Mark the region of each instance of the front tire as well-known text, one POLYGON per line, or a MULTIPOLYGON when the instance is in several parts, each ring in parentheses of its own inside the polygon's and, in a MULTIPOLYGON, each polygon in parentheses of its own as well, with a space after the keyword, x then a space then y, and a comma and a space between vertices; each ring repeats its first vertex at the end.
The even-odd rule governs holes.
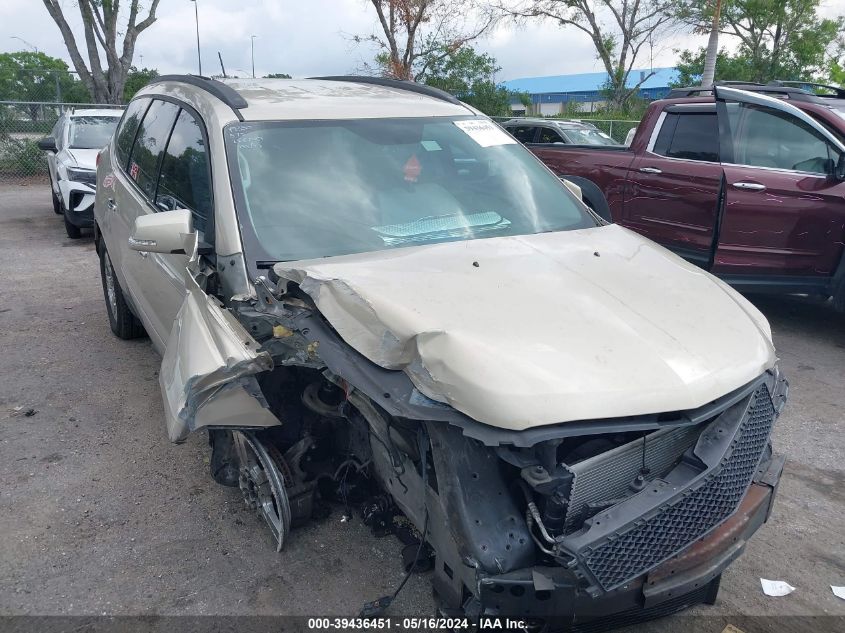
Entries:
POLYGON ((62 210, 63 219, 67 236, 71 239, 78 239, 82 236, 80 228, 69 221, 68 216, 68 211, 65 209, 62 210))
POLYGON ((100 256, 100 269, 105 301, 110 325, 112 332, 121 339, 127 340, 137 338, 146 334, 141 322, 131 311, 124 297, 107 251, 104 244, 100 256))
POLYGON ((52 179, 51 181, 51 192, 53 209, 54 213, 58 215, 62 215, 63 211, 61 202, 59 198, 53 189, 52 184, 52 179))

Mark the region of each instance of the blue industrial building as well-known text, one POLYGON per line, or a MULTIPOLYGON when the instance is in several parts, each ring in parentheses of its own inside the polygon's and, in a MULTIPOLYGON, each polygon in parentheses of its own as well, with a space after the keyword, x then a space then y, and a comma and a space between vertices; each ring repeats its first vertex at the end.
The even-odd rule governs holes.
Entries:
MULTIPOLYGON (((574 104, 579 111, 590 112, 600 108, 605 102, 603 91, 609 77, 605 72, 591 73, 523 78, 503 82, 504 86, 511 90, 528 93, 531 98, 530 114, 547 116, 561 113, 567 108, 567 104, 574 104)), ((631 70, 627 84, 631 88, 645 78, 639 90, 640 96, 647 100, 663 98, 670 90, 669 83, 677 80, 678 74, 676 68, 657 68, 653 69, 631 70)), ((511 105, 515 112, 523 108, 521 104, 515 103, 511 105)))

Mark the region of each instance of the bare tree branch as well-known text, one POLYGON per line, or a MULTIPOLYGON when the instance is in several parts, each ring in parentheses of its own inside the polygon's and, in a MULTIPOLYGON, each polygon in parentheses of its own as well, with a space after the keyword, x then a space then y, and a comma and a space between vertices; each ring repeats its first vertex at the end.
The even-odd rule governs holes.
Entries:
POLYGON ((76 71, 95 101, 106 103, 121 103, 123 99, 123 89, 130 69, 138 36, 156 21, 156 11, 161 0, 151 0, 145 16, 139 23, 138 19, 144 12, 139 0, 129 0, 128 19, 122 42, 118 43, 119 35, 118 23, 121 9, 120 0, 78 0, 77 5, 83 24, 83 32, 87 63, 80 51, 76 38, 66 19, 61 0, 42 0, 49 14, 58 27, 76 71), (102 68, 101 55, 106 60, 107 68, 102 68))

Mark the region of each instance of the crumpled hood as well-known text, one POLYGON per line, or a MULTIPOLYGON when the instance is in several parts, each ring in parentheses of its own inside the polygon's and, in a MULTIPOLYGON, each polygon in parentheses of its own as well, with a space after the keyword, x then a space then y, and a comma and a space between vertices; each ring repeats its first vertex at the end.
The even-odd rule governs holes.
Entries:
POLYGON ((582 230, 446 243, 275 265, 278 276, 298 282, 345 341, 379 366, 405 371, 419 391, 430 398, 446 403, 480 422, 513 430, 554 423, 684 410, 699 407, 751 381, 776 363, 767 321, 750 303, 709 275, 653 243, 617 225, 582 230))
POLYGON ((96 168, 96 157, 100 150, 96 149, 68 149, 67 152, 73 159, 78 167, 81 168, 95 170, 96 168))

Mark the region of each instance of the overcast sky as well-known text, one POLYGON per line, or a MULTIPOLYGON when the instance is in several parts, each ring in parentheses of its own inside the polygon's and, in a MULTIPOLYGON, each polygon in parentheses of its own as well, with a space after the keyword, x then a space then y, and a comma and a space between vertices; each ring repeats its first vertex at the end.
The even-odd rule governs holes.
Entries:
MULTIPOLYGON (((228 74, 250 74, 250 36, 255 34, 255 56, 256 76, 279 71, 298 77, 352 73, 374 57, 374 49, 351 42, 351 34, 371 34, 377 26, 374 11, 368 0, 198 0, 201 48, 204 75, 220 73, 217 51, 221 51, 228 74)), ((552 23, 537 23, 526 27, 501 26, 475 47, 494 55, 502 69, 497 79, 501 81, 520 77, 602 71, 588 36, 575 29, 559 27, 552 23)), ((197 72, 194 4, 189 0, 161 0, 155 24, 140 35, 135 53, 135 65, 159 69, 163 73, 197 72)), ((0 0, 0 53, 29 48, 15 37, 22 38, 40 51, 70 61, 59 32, 40 0, 0 0)), ((705 38, 681 34, 655 42, 652 54, 647 51, 638 62, 638 68, 673 66, 677 57, 674 50, 705 45, 705 38)), ((66 11, 81 43, 81 26, 76 0, 64 0, 66 11)), ((837 12, 834 8, 842 0, 826 0, 824 12, 831 15, 837 12)))

